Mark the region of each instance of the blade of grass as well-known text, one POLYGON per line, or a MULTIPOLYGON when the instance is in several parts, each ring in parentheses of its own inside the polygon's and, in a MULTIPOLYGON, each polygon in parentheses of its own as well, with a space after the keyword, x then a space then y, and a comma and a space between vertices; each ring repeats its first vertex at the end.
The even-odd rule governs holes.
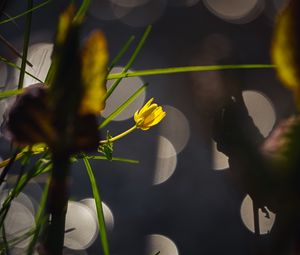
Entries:
POLYGON ((46 152, 38 161, 34 163, 34 164, 28 172, 21 177, 14 187, 14 189, 10 192, 8 196, 3 203, 1 208, 0 211, 0 215, 2 215, 10 204, 14 197, 18 195, 24 187, 31 179, 32 178, 42 173, 44 173, 50 170, 51 168, 51 162, 46 160, 48 156, 48 152, 46 152))
MULTIPOLYGON (((13 53, 18 57, 22 59, 22 56, 20 52, 18 52, 18 50, 7 40, 0 34, 0 41, 2 41, 12 52, 13 53)), ((30 67, 34 67, 33 66, 27 59, 26 62, 30 67)))
MULTIPOLYGON (((0 92, 0 100, 13 96, 21 94, 24 92, 24 89, 21 89, 17 90, 12 90, 0 92)), ((0 162, 0 166, 1 168, 1 164, 0 162)))
POLYGON ((118 80, 122 78, 141 76, 157 75, 166 74, 182 73, 189 72, 210 71, 227 70, 248 69, 266 69, 275 68, 275 65, 269 64, 243 64, 239 65, 222 65, 200 66, 193 66, 177 67, 173 67, 157 69, 141 70, 129 72, 124 72, 112 74, 107 75, 107 80, 111 80, 116 79, 118 80))
MULTIPOLYGON (((152 27, 153 26, 148 26, 146 29, 139 42, 131 57, 121 73, 126 73, 132 65, 136 58, 138 54, 142 48, 151 31, 152 27)), ((121 81, 123 77, 119 77, 121 78, 117 78, 117 79, 106 93, 105 100, 110 96, 119 84, 121 81)), ((110 76, 109 74, 108 76, 110 76)))
POLYGON ((0 185, 2 184, 5 179, 6 176, 15 160, 16 160, 17 156, 18 155, 20 150, 18 149, 17 149, 13 156, 13 157, 8 160, 7 164, 3 170, 0 175, 0 185))
MULTIPOLYGON (((16 69, 21 70, 21 67, 20 67, 13 63, 3 57, 0 56, 0 61, 11 67, 12 67, 16 69)), ((30 73, 26 71, 25 72, 26 74, 38 81, 42 83, 44 81, 42 81, 38 78, 30 73)))
POLYGON ((78 10, 73 20, 73 22, 82 22, 89 7, 91 2, 91 0, 83 0, 83 1, 78 10))
MULTIPOLYGON (((116 157, 112 157, 112 161, 116 161, 124 163, 137 164, 140 162, 137 160, 122 158, 116 157)), ((93 160, 109 160, 104 156, 85 156, 86 159, 93 160)))
POLYGON ((135 98, 141 94, 145 89, 147 87, 147 83, 146 83, 135 92, 120 106, 113 112, 100 124, 98 128, 100 129, 104 127, 108 124, 117 116, 131 103, 133 102, 135 98))
POLYGON ((50 177, 47 182, 43 192, 42 195, 38 211, 35 218, 36 228, 34 229, 34 233, 30 243, 28 247, 27 254, 28 255, 30 255, 34 253, 34 249, 36 244, 38 240, 39 235, 41 232, 41 230, 45 221, 44 217, 43 217, 46 205, 47 199, 50 183, 50 177))
POLYGON ((110 255, 108 242, 107 238, 107 234, 105 224, 104 215, 102 205, 102 203, 99 191, 94 174, 90 164, 88 160, 84 156, 83 160, 87 170, 91 185, 93 194, 95 201, 97 211, 98 221, 99 232, 102 245, 103 253, 105 255, 110 255))
MULTIPOLYGON (((3 12, 2 13, 5 17, 9 19, 13 17, 7 13, 3 12)), ((11 21, 15 26, 15 27, 19 29, 19 26, 13 18, 11 21)))
POLYGON ((134 36, 131 36, 122 47, 121 49, 118 53, 114 58, 111 63, 108 69, 108 72, 109 74, 112 69, 124 54, 128 49, 133 42, 135 38, 134 36))
POLYGON ((5 253, 5 254, 10 255, 9 245, 7 240, 5 228, 5 226, 3 223, 2 228, 2 236, 4 245, 5 253))
MULTIPOLYGON (((32 16, 32 12, 30 12, 26 14, 26 20, 24 37, 23 48, 22 60, 20 73, 19 80, 18 89, 21 89, 23 86, 25 74, 27 58, 28 49, 29 45, 30 36, 31 28, 32 16)), ((32 9, 33 5, 33 0, 27 0, 28 4, 28 9, 32 9)))
POLYGON ((23 16, 29 14, 27 13, 31 13, 36 10, 42 7, 50 2, 52 0, 48 0, 31 8, 26 10, 26 11, 21 13, 17 15, 4 20, 0 21, 0 25, 7 23, 23 16))

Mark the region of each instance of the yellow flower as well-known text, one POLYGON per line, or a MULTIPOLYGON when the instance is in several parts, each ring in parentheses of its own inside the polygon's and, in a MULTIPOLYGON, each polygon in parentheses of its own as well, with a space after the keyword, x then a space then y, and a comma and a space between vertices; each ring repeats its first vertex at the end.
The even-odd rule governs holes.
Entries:
POLYGON ((136 127, 141 129, 143 130, 147 130, 151 127, 157 124, 166 116, 166 112, 163 111, 161 106, 159 106, 156 104, 151 102, 155 99, 151 98, 141 109, 134 114, 134 119, 136 123, 136 127))

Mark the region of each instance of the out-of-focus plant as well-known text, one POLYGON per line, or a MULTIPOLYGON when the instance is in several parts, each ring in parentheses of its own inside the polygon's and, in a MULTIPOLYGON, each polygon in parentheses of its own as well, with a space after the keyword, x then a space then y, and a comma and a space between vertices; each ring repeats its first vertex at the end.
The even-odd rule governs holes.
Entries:
POLYGON ((104 255, 110 255, 106 232, 101 199, 95 178, 89 160, 93 159, 114 160, 130 163, 138 163, 134 160, 113 157, 113 150, 114 142, 137 129, 147 130, 162 121, 166 114, 161 107, 154 103, 152 98, 140 109, 134 114, 133 118, 135 123, 133 127, 118 135, 113 136, 108 131, 105 138, 100 139, 99 129, 103 129, 135 99, 140 93, 146 89, 147 83, 135 92, 98 126, 97 118, 105 107, 105 102, 114 91, 122 79, 127 77, 153 75, 187 72, 235 69, 264 68, 272 68, 272 65, 257 64, 174 67, 158 69, 142 70, 131 72, 129 71, 147 38, 151 29, 151 25, 147 28, 127 64, 121 73, 110 74, 113 67, 132 44, 134 37, 130 38, 108 67, 108 54, 104 34, 99 31, 93 32, 80 48, 79 45, 79 33, 85 17, 90 1, 84 0, 77 12, 73 5, 63 12, 59 19, 52 58, 52 63, 45 81, 40 80, 26 71, 27 59, 31 25, 31 17, 34 11, 49 3, 49 0, 37 6, 33 6, 33 2, 28 0, 28 9, 19 15, 0 21, 0 25, 14 20, 25 15, 26 19, 23 52, 19 54, 6 40, 2 40, 16 55, 22 58, 22 65, 18 66, 6 58, 0 57, 0 61, 12 67, 20 70, 18 89, 0 93, 0 100, 15 95, 19 95, 10 110, 4 126, 15 147, 15 151, 12 157, 1 162, 0 166, 4 168, 0 176, 0 185, 12 169, 16 160, 21 160, 21 167, 19 176, 14 186, 3 203, 0 212, 0 225, 3 240, 0 244, 1 252, 8 253, 12 246, 23 239, 11 241, 6 238, 4 222, 11 203, 33 177, 48 172, 50 177, 45 187, 36 218, 36 227, 26 233, 25 238, 31 236, 31 241, 26 254, 32 254, 39 241, 38 250, 39 254, 62 255, 65 226, 65 218, 69 193, 70 174, 69 165, 79 160, 83 160, 89 176, 96 205, 101 242, 104 255), (39 83, 23 89, 24 74, 34 77, 39 83), (85 152, 97 149, 102 155, 87 156, 85 152), (104 83, 108 80, 115 80, 112 86, 107 92, 104 83), (35 153, 41 155, 33 165, 28 164, 35 153))
POLYGON ((287 254, 300 254, 299 242, 300 230, 299 226, 300 218, 300 139, 300 121, 299 117, 300 101, 300 21, 299 17, 300 11, 300 2, 296 0, 291 0, 279 14, 275 23, 271 54, 279 78, 284 86, 291 90, 295 100, 296 113, 280 122, 265 140, 255 125, 247 110, 240 91, 231 97, 228 102, 218 113, 214 125, 214 137, 217 142, 218 149, 229 157, 230 170, 237 179, 244 193, 250 194, 253 200, 255 233, 259 236, 259 208, 268 215, 266 207, 276 213, 276 222, 271 232, 271 244, 266 251, 258 254, 278 255, 287 254))

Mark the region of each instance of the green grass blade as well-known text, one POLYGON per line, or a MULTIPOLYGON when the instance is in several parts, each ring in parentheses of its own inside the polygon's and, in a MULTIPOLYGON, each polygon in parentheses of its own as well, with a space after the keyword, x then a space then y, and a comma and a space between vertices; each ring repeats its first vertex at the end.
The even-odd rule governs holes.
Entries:
POLYGON ((20 178, 14 187, 14 188, 7 198, 4 201, 0 210, 0 215, 2 215, 9 206, 14 197, 18 195, 25 186, 31 179, 32 178, 42 173, 44 173, 50 170, 51 168, 51 162, 46 160, 46 158, 48 154, 48 152, 46 152, 38 161, 34 163, 34 164, 29 171, 20 178))
POLYGON ((27 13, 31 13, 36 10, 42 7, 50 2, 52 0, 48 0, 31 8, 17 15, 4 20, 0 21, 0 25, 7 23, 23 16, 29 14, 27 13))
MULTIPOLYGON (((146 41, 151 31, 152 27, 153 26, 148 26, 145 31, 141 38, 141 39, 138 44, 131 57, 121 73, 126 73, 132 65, 136 58, 138 54, 142 48, 146 41)), ((117 78, 117 79, 106 93, 105 100, 110 96, 119 84, 121 81, 123 77, 119 77, 121 78, 117 78)), ((108 76, 110 76, 109 74, 108 76)))
POLYGON ((102 247, 104 255, 110 255, 108 242, 107 238, 107 234, 105 224, 104 215, 102 205, 102 203, 99 191, 93 171, 90 164, 88 160, 84 156, 83 160, 86 167, 86 169, 88 173, 92 189, 93 195, 95 200, 98 218, 98 224, 100 237, 102 245, 102 247))
MULTIPOLYGON (((20 67, 13 63, 3 57, 0 56, 0 61, 4 63, 9 66, 19 70, 21 70, 21 67, 20 67)), ((38 78, 30 73, 26 71, 25 72, 25 73, 39 82, 43 83, 42 82, 44 81, 42 81, 38 78)))
POLYGON ((5 228, 5 224, 3 224, 2 227, 2 237, 5 251, 6 252, 4 253, 9 255, 10 254, 9 245, 7 240, 5 228))
POLYGON ((133 102, 135 98, 141 94, 145 89, 147 86, 147 84, 145 84, 141 87, 133 94, 121 105, 113 112, 99 125, 99 130, 107 125, 117 116, 132 102, 133 102))
POLYGON ((87 11, 90 5, 91 1, 92 0, 83 0, 83 1, 75 16, 73 20, 73 22, 81 22, 84 18, 87 11))
MULTIPOLYGON (((112 157, 112 161, 116 161, 124 163, 137 164, 140 162, 138 160, 128 159, 126 158, 112 157)), ((93 160, 109 160, 104 156, 85 156, 86 159, 93 160)))
POLYGON ((50 85, 54 78, 55 74, 55 66, 53 61, 52 61, 48 71, 44 82, 46 85, 50 85))
POLYGON ((118 53, 114 58, 111 63, 108 69, 108 74, 116 64, 128 49, 133 42, 135 38, 134 36, 131 36, 122 47, 120 51, 118 53))
MULTIPOLYGON (((18 57, 22 59, 22 55, 19 52, 14 46, 15 45, 13 45, 0 34, 0 41, 7 46, 8 50, 9 48, 13 54, 18 57)), ((30 67, 34 67, 33 66, 28 60, 26 61, 27 65, 29 65, 30 67)))
POLYGON ((0 175, 0 185, 2 185, 3 181, 4 181, 6 176, 11 168, 14 162, 17 158, 18 154, 19 154, 20 150, 21 149, 17 148, 13 155, 14 156, 9 159, 7 164, 2 171, 0 175))
POLYGON ((150 24, 146 29, 144 33, 141 38, 141 39, 133 53, 131 57, 126 65, 124 69, 126 70, 125 72, 129 70, 129 69, 132 65, 140 51, 144 45, 151 31, 152 27, 150 24))
MULTIPOLYGON (((23 50, 21 68, 19 78, 18 90, 19 88, 20 90, 23 86, 25 74, 26 67, 27 61, 27 56, 29 44, 31 28, 32 16, 32 12, 28 12, 26 15, 25 33, 24 35, 23 50)), ((33 5, 33 0, 28 0, 28 9, 32 9, 33 5)))
POLYGON ((27 255, 30 255, 34 253, 34 249, 36 244, 38 240, 38 238, 44 223, 44 214, 47 200, 50 183, 50 177, 47 182, 43 192, 42 195, 38 211, 35 218, 36 227, 34 230, 33 236, 27 250, 27 255))
POLYGON ((24 92, 24 89, 20 89, 16 90, 12 90, 0 92, 0 100, 13 96, 21 94, 24 92))
POLYGON ((110 74, 107 76, 107 80, 110 80, 124 78, 129 77, 144 76, 155 75, 170 74, 181 73, 190 72, 209 71, 228 70, 249 69, 268 69, 275 68, 275 65, 269 64, 242 64, 240 65, 222 65, 200 66, 195 66, 177 67, 173 67, 157 69, 141 70, 129 72, 122 72, 120 73, 110 74))

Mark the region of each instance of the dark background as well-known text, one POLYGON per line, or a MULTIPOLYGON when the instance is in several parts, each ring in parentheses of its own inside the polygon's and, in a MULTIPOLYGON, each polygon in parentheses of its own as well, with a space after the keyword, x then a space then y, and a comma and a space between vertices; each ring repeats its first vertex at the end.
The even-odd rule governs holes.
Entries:
MULTIPOLYGON (((233 181, 227 171, 212 171, 211 134, 211 121, 213 114, 222 103, 223 95, 234 85, 244 89, 249 89, 263 92, 273 102, 277 122, 294 110, 290 94, 279 82, 273 69, 255 70, 190 73, 141 77, 143 81, 149 83, 146 94, 146 100, 152 97, 160 104, 173 106, 180 111, 188 122, 189 138, 185 148, 177 154, 177 166, 172 176, 163 183, 156 185, 152 184, 157 158, 159 135, 162 135, 162 126, 155 127, 146 132, 138 131, 115 143, 114 155, 139 160, 140 164, 132 164, 102 161, 93 161, 92 165, 100 188, 103 201, 109 206, 114 216, 114 228, 109 234, 112 255, 139 254, 155 255, 155 250, 151 249, 147 251, 147 236, 151 234, 163 235, 174 241, 180 255, 217 254, 256 254, 260 247, 269 245, 269 234, 257 236, 247 229, 241 220, 240 211, 241 203, 245 196, 233 181)), ((151 34, 133 66, 135 70, 192 65, 270 63, 270 47, 275 14, 284 1, 256 1, 263 5, 262 9, 256 8, 251 15, 230 20, 222 19, 209 10, 201 0, 195 1, 151 0, 146 4, 134 9, 123 19, 106 20, 94 17, 97 13, 110 14, 103 6, 98 9, 96 5, 92 6, 93 11, 88 13, 82 32, 82 39, 93 29, 100 28, 106 34, 111 60, 131 35, 136 35, 135 43, 117 65, 125 65, 147 24, 152 23, 153 15, 161 13, 160 17, 155 20, 151 34)), ((42 42, 51 42, 54 36, 58 15, 70 1, 53 1, 33 13, 31 44, 42 42)), ((73 168, 72 199, 76 201, 92 196, 88 178, 82 162, 77 162, 73 168)), ((0 32, 21 51, 24 21, 21 17, 16 21, 17 25, 12 23, 1 25, 0 32)), ((26 10, 26 1, 18 1, 10 0, 5 11, 12 16, 26 10)), ((169 130, 170 138, 175 139, 184 136, 175 117, 168 120, 169 125, 163 130, 169 130)), ((112 122, 108 127, 112 134, 117 134, 132 126, 132 118, 124 121, 112 122)), ((87 249, 87 254, 101 254, 99 237, 92 246, 87 249)), ((1 157, 5 158, 9 156, 8 143, 2 139, 1 157)), ((2 44, 0 53, 9 58, 13 57, 2 44)), ((235 9, 237 1, 213 1, 223 2, 235 9)), ((100 1, 93 1, 100 6, 100 1)), ((78 254, 71 250, 71 254, 78 254)), ((108 3, 102 0, 103 5, 108 3)))

